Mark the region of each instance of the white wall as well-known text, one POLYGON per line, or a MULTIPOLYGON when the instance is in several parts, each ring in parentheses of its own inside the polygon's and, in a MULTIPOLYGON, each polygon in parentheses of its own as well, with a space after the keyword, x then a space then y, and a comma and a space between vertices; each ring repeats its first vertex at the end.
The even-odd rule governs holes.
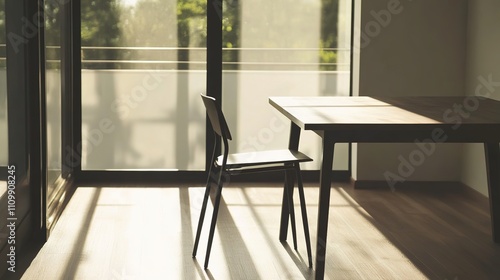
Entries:
MULTIPOLYGON (((359 62, 355 62, 355 85, 355 95, 384 96, 464 95, 465 81, 465 70, 467 7, 467 0, 422 0, 418 1, 402 0, 363 0, 359 11, 360 19, 356 28, 361 28, 357 45, 359 62)), ((416 148, 416 144, 358 144, 356 148, 353 170, 357 180, 384 180, 385 171, 397 172, 400 161, 399 156, 407 157, 416 148)), ((444 144, 438 146, 435 153, 428 157, 422 165, 416 168, 414 174, 405 178, 409 180, 444 181, 460 181, 461 157, 460 144, 444 144)))
MULTIPOLYGON (((468 28, 466 80, 466 95, 474 95, 478 87, 482 94, 490 93, 490 97, 495 99, 500 100, 500 88, 495 86, 488 90, 487 87, 480 88, 482 79, 490 79, 495 82, 500 82, 500 54, 499 50, 500 42, 500 34, 499 30, 500 22, 500 1, 496 0, 483 0, 479 1, 469 1, 468 18, 468 28)), ((462 182, 487 196, 487 187, 484 152, 482 144, 469 144, 464 146, 464 158, 462 168, 462 182)))

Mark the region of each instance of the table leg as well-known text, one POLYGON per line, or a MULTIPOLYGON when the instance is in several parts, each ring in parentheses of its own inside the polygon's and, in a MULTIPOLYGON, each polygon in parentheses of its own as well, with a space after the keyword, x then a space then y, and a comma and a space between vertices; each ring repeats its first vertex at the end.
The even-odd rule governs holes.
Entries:
POLYGON ((331 180, 332 167, 333 163, 334 146, 335 144, 332 136, 325 132, 323 136, 323 161, 321 166, 320 181, 320 188, 319 199, 318 214, 317 233, 315 279, 324 279, 325 264, 327 241, 327 234, 329 215, 330 200, 331 180))
MULTIPOLYGON (((293 178, 288 170, 285 174, 285 185, 283 189, 283 194, 281 214, 280 231, 279 236, 279 240, 282 242, 286 241, 287 235, 289 216, 289 207, 288 202, 287 189, 289 189, 287 185, 293 182, 293 178)), ((289 144, 288 148, 291 150, 298 150, 300 134, 301 130, 299 126, 298 126, 293 122, 291 122, 291 127, 290 131, 289 144)))
POLYGON ((500 152, 499 143, 485 143, 484 142, 487 173, 488 189, 489 193, 490 207, 491 220, 492 228, 492 238, 495 243, 500 243, 500 152))

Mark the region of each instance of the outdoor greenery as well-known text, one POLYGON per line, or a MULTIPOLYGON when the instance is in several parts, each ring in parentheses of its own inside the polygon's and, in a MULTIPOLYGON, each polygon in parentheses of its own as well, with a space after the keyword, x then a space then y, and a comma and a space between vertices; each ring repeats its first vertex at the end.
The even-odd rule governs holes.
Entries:
MULTIPOLYGON (((323 6, 321 17, 322 15, 321 21, 320 60, 321 63, 337 63, 337 51, 327 50, 333 48, 338 48, 338 38, 337 34, 338 24, 338 14, 339 0, 322 0, 322 8, 323 6)), ((322 70, 328 70, 332 67, 322 67, 322 70)))
MULTIPOLYGON (((82 47, 129 47, 129 49, 104 49, 92 50, 84 49, 83 54, 85 60, 138 60, 161 61, 178 61, 178 64, 170 64, 171 68, 186 69, 187 65, 181 62, 190 60, 189 56, 197 55, 194 51, 186 51, 185 48, 204 48, 206 44, 207 31, 206 10, 206 0, 180 0, 176 2, 172 1, 152 0, 139 0, 133 5, 128 5, 119 0, 82 0, 82 47), (132 49, 136 47, 168 47, 174 50, 150 50, 132 49), (177 27, 174 33, 171 26, 177 27)), ((321 38, 318 44, 318 54, 320 63, 335 63, 337 56, 336 50, 330 50, 337 47, 338 0, 321 0, 321 38)), ((239 56, 240 40, 239 36, 240 28, 239 2, 235 0, 223 0, 223 39, 222 46, 224 47, 223 58, 224 62, 237 62, 239 56)), ((92 68, 129 68, 133 65, 109 63, 92 64, 88 63, 83 67, 92 68)), ((286 14, 280 14, 278 18, 270 18, 265 20, 282 22, 286 25, 288 21, 296 19, 288 18, 286 14)), ((265 47, 273 47, 277 42, 262 42, 265 47)), ((238 64, 227 64, 225 69, 236 69, 238 64)), ((149 66, 135 63, 135 67, 147 67, 149 66)), ((333 69, 331 67, 321 67, 325 70, 333 69)))
MULTIPOLYGON (((205 60, 204 52, 182 51, 183 48, 204 48, 206 45, 207 31, 206 10, 207 0, 181 0, 175 1, 151 0, 138 0, 132 5, 123 0, 81 0, 81 41, 83 49, 82 54, 85 63, 82 67, 107 69, 114 68, 151 67, 147 64, 126 64, 112 62, 119 60, 126 60, 133 61, 140 60, 181 62, 167 66, 175 69, 183 68, 182 61, 193 59, 201 61, 205 60), (169 50, 155 50, 133 49, 133 47, 157 47, 172 48, 169 50), (176 32, 172 32, 172 26, 177 27, 176 32), (176 48, 182 49, 177 52, 176 48)), ((318 44, 318 54, 320 63, 335 63, 337 59, 337 51, 333 49, 338 47, 337 37, 338 15, 338 0, 321 0, 321 38, 318 44)), ((239 62, 240 34, 240 0, 222 0, 223 14, 223 61, 228 62, 239 62)), ((46 5, 45 32, 46 46, 60 46, 60 11, 57 5, 46 5)), ((4 10, 5 0, 0 0, 0 44, 5 44, 6 40, 5 31, 5 14, 4 10)), ((264 19, 268 21, 287 23, 296 19, 287 17, 285 13, 272 18, 264 19)), ((47 50, 47 59, 57 59, 59 55, 54 48, 47 50)), ((261 44, 268 49, 280 44, 269 39, 261 44)), ((238 64, 227 64, 225 69, 236 69, 238 64)), ((0 46, 0 57, 5 57, 5 48, 0 46)), ((336 70, 330 66, 321 66, 322 70, 336 70)), ((0 61, 0 67, 6 61, 0 61)), ((297 47, 290 44, 291 48, 297 47)), ((279 33, 283 30, 275 30, 279 33)))
MULTIPOLYGON (((82 47, 115 47, 122 46, 121 37, 120 21, 121 7, 117 0, 81 0, 81 43, 82 47)), ((113 49, 109 50, 105 49, 94 49, 82 52, 82 59, 103 60, 118 60, 124 58, 119 52, 113 49)), ((114 63, 102 63, 98 65, 85 66, 87 68, 116 68, 114 63)))
POLYGON ((60 45, 61 43, 61 9, 60 5, 53 5, 54 1, 50 2, 46 2, 44 9, 44 37, 46 48, 45 47, 46 69, 60 69, 61 51, 60 45))

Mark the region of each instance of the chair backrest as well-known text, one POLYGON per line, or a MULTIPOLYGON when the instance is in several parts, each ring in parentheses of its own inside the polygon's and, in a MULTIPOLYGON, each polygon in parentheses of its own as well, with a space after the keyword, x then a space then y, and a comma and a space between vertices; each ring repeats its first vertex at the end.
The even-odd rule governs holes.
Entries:
POLYGON ((217 134, 225 139, 232 140, 232 137, 228 126, 222 111, 220 107, 216 102, 215 98, 201 94, 200 94, 204 103, 209 119, 211 123, 212 127, 217 134))

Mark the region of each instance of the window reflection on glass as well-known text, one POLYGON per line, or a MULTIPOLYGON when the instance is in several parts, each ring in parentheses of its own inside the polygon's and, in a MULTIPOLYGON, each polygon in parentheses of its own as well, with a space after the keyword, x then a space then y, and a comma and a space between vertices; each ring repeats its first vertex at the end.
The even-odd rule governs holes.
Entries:
POLYGON ((62 159, 61 152, 62 148, 61 139, 61 82, 61 40, 60 36, 61 12, 61 7, 58 5, 50 5, 50 0, 45 7, 45 58, 45 74, 47 132, 47 166, 48 172, 47 176, 48 184, 48 195, 50 196, 56 186, 55 181, 61 174, 61 165, 62 159))
MULTIPOLYGON (((226 0, 224 4, 223 31, 223 69, 223 105, 231 127, 238 152, 282 148, 287 146, 290 123, 268 104, 268 97, 273 96, 298 96, 349 95, 350 60, 351 0, 302 0, 291 3, 287 0, 257 0, 247 1, 226 0)), ((321 158, 321 145, 319 137, 309 132, 304 132, 301 137, 300 150, 314 158, 321 158)), ((335 156, 334 169, 348 170, 348 145, 338 145, 335 156)), ((304 164, 304 169, 319 169, 320 161, 304 164)))
POLYGON ((7 92, 6 69, 6 45, 5 22, 5 0, 0 0, 0 166, 8 166, 8 139, 7 116, 7 92))
POLYGON ((205 113, 198 93, 205 91, 206 62, 206 0, 81 0, 82 78, 82 170, 124 169, 160 169, 193 170, 204 169, 205 157, 205 113))

